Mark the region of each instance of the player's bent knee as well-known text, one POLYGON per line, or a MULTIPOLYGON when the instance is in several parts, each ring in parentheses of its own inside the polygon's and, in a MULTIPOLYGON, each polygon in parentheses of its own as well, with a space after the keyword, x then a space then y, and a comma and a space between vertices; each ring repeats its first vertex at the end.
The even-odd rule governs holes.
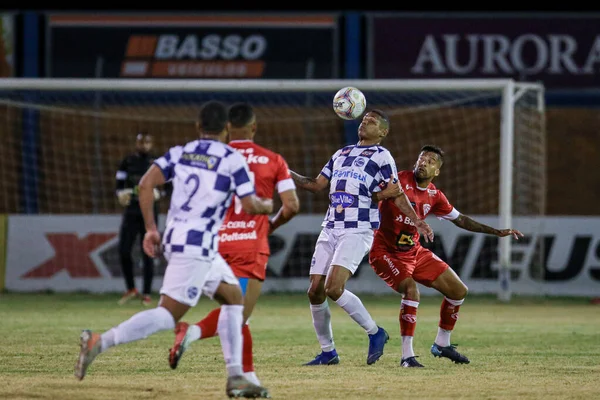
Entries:
POLYGON ((214 299, 218 302, 223 305, 243 305, 243 296, 240 288, 238 285, 234 285, 223 282, 221 282, 216 292, 215 291, 214 299))
POLYGON ((332 286, 326 286, 325 289, 325 295, 335 301, 337 301, 344 291, 344 287, 332 286))
POLYGON ((452 300, 461 300, 465 298, 468 293, 468 289, 466 285, 465 284, 461 282, 462 283, 458 284, 449 291, 451 292, 445 296, 449 298, 452 300))
POLYGON ((406 288, 404 293, 407 300, 419 301, 420 299, 420 294, 417 286, 416 283, 413 285, 408 285, 406 288))
POLYGON ((312 304, 322 304, 326 299, 326 294, 324 290, 320 287, 314 287, 311 285, 308 290, 307 293, 309 299, 312 304))

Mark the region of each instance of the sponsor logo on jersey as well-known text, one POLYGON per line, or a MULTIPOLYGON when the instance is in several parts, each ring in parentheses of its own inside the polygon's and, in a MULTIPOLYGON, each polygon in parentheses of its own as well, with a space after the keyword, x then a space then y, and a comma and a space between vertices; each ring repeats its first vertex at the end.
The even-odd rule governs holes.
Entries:
POLYGON ((369 157, 373 155, 376 152, 373 150, 365 150, 359 155, 365 157, 369 157))
POLYGON ((341 155, 345 155, 350 153, 352 149, 353 148, 347 148, 343 150, 342 150, 340 154, 341 155))
POLYGON ((367 178, 367 174, 365 173, 361 173, 346 169, 347 170, 334 170, 332 178, 344 179, 354 179, 358 180, 362 182, 366 182, 367 178))
POLYGON ((219 241, 222 242, 227 242, 245 240, 257 240, 257 234, 256 230, 251 232, 245 233, 241 233, 235 232, 230 234, 224 233, 220 234, 219 237, 219 241))
POLYGON ((256 227, 256 221, 252 220, 250 221, 228 221, 221 226, 219 230, 234 229, 252 229, 256 227))
POLYGON ((346 208, 352 205, 355 201, 355 197, 349 193, 343 192, 335 192, 330 195, 330 201, 332 206, 335 207, 336 212, 340 213, 346 208))
POLYGON ((265 164, 269 163, 270 159, 266 156, 260 155, 247 154, 246 159, 248 164, 265 164))
POLYGON ((220 158, 216 156, 212 156, 204 154, 188 153, 184 153, 181 157, 181 163, 183 164, 210 170, 216 169, 220 162, 220 158))
POLYGON ((437 190, 429 189, 427 189, 429 195, 431 196, 435 196, 437 194, 437 190))

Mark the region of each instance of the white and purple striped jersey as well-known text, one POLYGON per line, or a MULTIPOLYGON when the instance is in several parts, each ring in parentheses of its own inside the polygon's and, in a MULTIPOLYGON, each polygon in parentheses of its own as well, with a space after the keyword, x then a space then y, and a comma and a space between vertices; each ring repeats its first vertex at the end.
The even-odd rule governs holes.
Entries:
POLYGON ((394 160, 389 151, 383 147, 378 145, 367 146, 349 145, 337 151, 323 168, 321 174, 330 181, 330 204, 321 227, 332 228, 355 228, 378 229, 380 219, 377 204, 372 202, 372 194, 381 190, 381 184, 395 178, 397 174, 397 168, 394 160))
POLYGON ((240 198, 256 193, 249 175, 249 169, 246 161, 240 153, 231 147, 218 141, 202 139, 187 143, 185 146, 174 146, 163 156, 154 161, 164 175, 166 181, 172 181, 173 188, 163 241, 164 251, 168 253, 183 253, 192 257, 214 257, 218 249, 218 233, 234 193, 240 198))

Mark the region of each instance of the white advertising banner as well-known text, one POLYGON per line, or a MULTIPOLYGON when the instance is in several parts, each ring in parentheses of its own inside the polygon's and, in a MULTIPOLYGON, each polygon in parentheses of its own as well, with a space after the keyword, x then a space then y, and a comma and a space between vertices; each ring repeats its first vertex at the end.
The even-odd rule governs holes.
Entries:
MULTIPOLYGON (((6 289, 13 291, 32 291, 49 290, 63 292, 79 291, 100 292, 120 292, 124 290, 118 251, 118 233, 121 219, 120 215, 33 216, 13 215, 8 218, 6 277, 6 289)), ((514 294, 541 295, 600 296, 600 217, 514 217, 512 226, 526 234, 522 241, 513 241, 511 272, 512 276, 511 289, 514 294)), ((427 245, 457 272, 468 286, 471 293, 494 293, 498 291, 497 240, 511 240, 470 232, 457 228, 451 222, 428 219, 436 234, 434 243, 427 245)), ((265 292, 306 291, 313 247, 320 230, 321 215, 301 215, 279 229, 270 239, 272 255, 268 267, 268 273, 264 288, 265 292)), ((390 289, 374 273, 365 258, 354 277, 349 280, 347 288, 357 293, 392 293, 390 289)), ((157 260, 153 288, 159 290, 166 265, 163 259, 157 260)), ((474 216, 478 221, 494 226, 498 225, 498 217, 474 216)), ((136 279, 141 285, 142 268, 136 268, 136 279)), ((140 247, 134 249, 134 259, 139 261, 140 247)), ((431 289, 422 288, 423 295, 434 293, 431 289)), ((164 215, 159 221, 164 224, 164 215)))

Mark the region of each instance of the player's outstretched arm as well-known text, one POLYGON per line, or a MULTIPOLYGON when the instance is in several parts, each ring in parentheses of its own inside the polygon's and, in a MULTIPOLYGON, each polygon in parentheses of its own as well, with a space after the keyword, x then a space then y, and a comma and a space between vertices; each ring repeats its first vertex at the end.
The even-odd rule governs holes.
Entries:
POLYGON ((504 229, 500 230, 478 222, 471 218, 461 213, 457 218, 451 221, 458 227, 469 231, 494 235, 499 237, 503 237, 511 235, 517 240, 524 236, 520 231, 513 229, 504 229))
POLYGON ((294 216, 298 214, 300 210, 300 206, 298 197, 295 189, 291 189, 280 193, 279 195, 282 202, 282 205, 278 212, 272 220, 270 220, 269 234, 270 234, 279 227, 291 220, 294 216))
POLYGON ((414 223, 416 228, 420 235, 424 238, 426 242, 433 242, 434 236, 433 230, 431 228, 425 221, 419 218, 411 204, 408 198, 403 191, 402 194, 398 196, 394 199, 394 202, 402 212, 406 216, 414 223))
POLYGON ((256 194, 252 194, 241 198, 242 209, 249 214, 268 214, 272 213, 273 209, 273 204, 272 199, 267 199, 261 198, 255 195, 256 194))
POLYGON ((326 188, 329 184, 329 180, 324 176, 320 174, 317 178, 311 178, 298 174, 290 169, 291 176, 295 184, 299 187, 314 193, 318 192, 326 188))
POLYGON ((165 178, 159 167, 153 164, 140 180, 138 187, 139 190, 138 195, 140 209, 142 213, 145 225, 146 231, 143 242, 144 251, 151 257, 156 257, 158 254, 158 249, 160 245, 160 236, 156 225, 154 213, 154 189, 158 186, 165 184, 165 178))

